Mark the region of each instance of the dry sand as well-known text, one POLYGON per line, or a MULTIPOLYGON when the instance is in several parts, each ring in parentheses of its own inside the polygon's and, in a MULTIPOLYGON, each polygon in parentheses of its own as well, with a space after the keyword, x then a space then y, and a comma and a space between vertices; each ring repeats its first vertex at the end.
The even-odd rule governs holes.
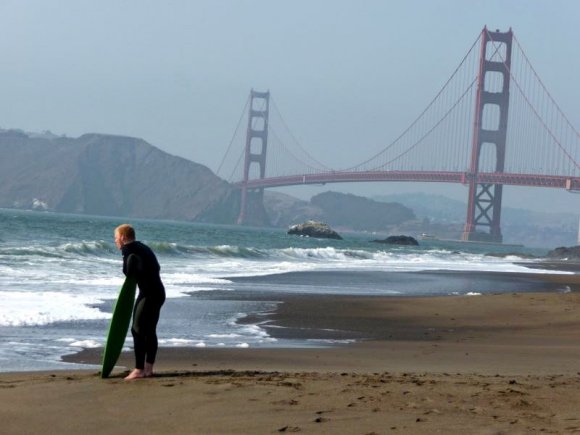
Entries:
MULTIPOLYGON (((328 348, 290 349, 212 349, 160 348, 155 378, 130 382, 123 381, 124 368, 115 369, 113 378, 102 380, 94 370, 44 373, 5 373, 0 375, 0 434, 56 434, 175 433, 186 434, 225 433, 262 434, 291 432, 341 434, 436 433, 453 434, 580 433, 580 309, 579 276, 557 278, 574 290, 568 293, 524 293, 478 296, 421 298, 337 297, 289 297, 272 316, 271 335, 357 339, 357 343, 328 348)), ((70 360, 99 363, 99 351, 84 351, 70 360)), ((120 363, 130 368, 132 355, 123 355, 120 363)))

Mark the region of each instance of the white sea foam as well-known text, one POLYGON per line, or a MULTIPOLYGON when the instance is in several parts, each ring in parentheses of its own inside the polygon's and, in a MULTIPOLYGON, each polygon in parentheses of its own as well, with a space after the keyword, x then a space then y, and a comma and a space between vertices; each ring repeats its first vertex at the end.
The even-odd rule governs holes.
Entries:
POLYGON ((316 344, 326 344, 330 345, 341 344, 349 344, 354 343, 357 341, 353 339, 308 339, 305 341, 310 342, 316 344))
POLYGON ((239 334, 231 333, 228 334, 210 334, 209 333, 208 338, 237 338, 241 336, 239 334))
POLYGON ((57 342, 72 343, 76 341, 77 341, 77 339, 68 337, 64 337, 62 338, 56 339, 57 342))
POLYGON ((18 292, 2 292, 2 303, 0 307, 0 326, 44 325, 60 321, 69 321, 91 319, 107 319, 112 316, 91 305, 102 303, 102 299, 92 296, 71 294, 59 292, 18 292))
POLYGON ((162 276, 164 283, 175 285, 203 284, 206 285, 211 284, 218 285, 232 283, 229 280, 221 278, 213 277, 205 275, 200 271, 193 270, 191 273, 175 272, 171 270, 169 271, 163 270, 162 276))
POLYGON ((69 344, 69 346, 74 347, 78 347, 86 349, 97 348, 101 347, 104 345, 102 343, 95 340, 85 339, 87 340, 82 340, 74 341, 69 344))
MULTIPOLYGON (((182 263, 175 267, 171 264, 165 265, 163 279, 171 285, 192 287, 194 291, 197 286, 203 287, 222 286, 230 283, 223 277, 260 276, 300 271, 325 270, 375 270, 399 272, 446 270, 453 271, 476 271, 530 273, 545 273, 545 270, 526 268, 523 264, 533 262, 513 255, 505 258, 445 250, 413 251, 388 251, 340 250, 332 247, 322 248, 290 248, 270 250, 264 258, 257 260, 253 258, 231 258, 205 259, 191 263, 185 268, 182 263)), ((550 273, 567 273, 552 271, 550 273)))
POLYGON ((187 346, 192 345, 197 342, 197 341, 189 339, 173 338, 168 338, 170 339, 159 339, 159 341, 158 341, 160 345, 171 346, 187 346))
POLYGON ((169 265, 162 271, 162 279, 164 283, 166 291, 167 298, 175 298, 187 296, 189 292, 208 291, 219 289, 223 289, 223 287, 232 283, 229 280, 221 278, 204 275, 202 271, 192 269, 190 274, 183 271, 183 267, 176 268, 169 265))
MULTIPOLYGON (((368 270, 399 272, 448 270, 453 271, 480 271, 526 273, 546 273, 543 269, 528 268, 521 264, 537 262, 513 256, 503 258, 441 249, 425 250, 387 250, 369 251, 361 249, 338 249, 334 247, 308 248, 265 249, 254 257, 203 257, 191 261, 182 255, 162 258, 162 278, 165 284, 168 298, 184 297, 196 291, 231 290, 235 285, 225 277, 259 276, 299 271, 368 270)), ((0 325, 8 326, 27 325, 41 325, 60 321, 106 319, 109 315, 92 306, 104 300, 114 300, 124 279, 121 270, 121 258, 89 255, 89 259, 76 255, 77 249, 84 252, 105 251, 109 248, 101 242, 82 242, 58 245, 60 252, 74 251, 71 258, 63 259, 46 256, 33 257, 21 255, 10 260, 0 259, 0 290, 2 294, 2 304, 0 308, 0 325)), ((235 247, 223 245, 216 248, 230 252, 236 251, 235 247)), ((36 251, 56 249, 45 247, 36 251)), ((548 271, 552 273, 569 273, 561 271, 548 271)), ((8 251, 19 248, 3 248, 8 251)))
POLYGON ((262 328, 258 325, 249 324, 240 326, 239 330, 242 336, 248 337, 252 337, 262 343, 269 342, 274 342, 278 340, 276 338, 270 337, 268 333, 262 328))

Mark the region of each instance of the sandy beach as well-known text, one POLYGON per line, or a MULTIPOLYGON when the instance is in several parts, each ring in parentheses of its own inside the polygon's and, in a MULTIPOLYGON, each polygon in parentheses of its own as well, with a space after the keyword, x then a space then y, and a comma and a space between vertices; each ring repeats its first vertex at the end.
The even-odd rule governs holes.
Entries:
MULTIPOLYGON (((124 354, 111 379, 101 380, 95 370, 13 373, 0 374, 1 434, 68 433, 216 433, 268 434, 290 432, 364 434, 403 433, 580 433, 580 299, 578 275, 550 277, 570 286, 570 292, 494 294, 479 296, 412 298, 374 297, 288 296, 268 318, 268 332, 274 336, 294 336, 352 340, 356 342, 325 348, 275 349, 226 349, 160 348, 156 377, 127 383, 121 379, 132 364, 132 354, 124 354)), ((70 361, 98 364, 101 352, 97 349, 66 357, 70 361)))

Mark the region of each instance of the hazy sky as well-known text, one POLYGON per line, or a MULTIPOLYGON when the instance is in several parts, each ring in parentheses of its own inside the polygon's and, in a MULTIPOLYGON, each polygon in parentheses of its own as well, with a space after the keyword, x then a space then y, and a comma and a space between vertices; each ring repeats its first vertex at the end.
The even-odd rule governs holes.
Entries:
MULTIPOLYGON (((370 157, 399 134, 431 100, 475 40, 484 25, 504 32, 511 26, 540 77, 576 128, 580 128, 580 87, 579 82, 580 0, 410 0, 388 1, 295 0, 289 1, 261 0, 154 1, 140 0, 0 0, 0 127, 52 132, 75 137, 91 131, 140 137, 166 151, 206 165, 215 171, 230 141, 251 88, 270 91, 291 130, 312 155, 334 167, 344 167, 370 157)), ((419 191, 438 193, 465 200, 467 193, 465 186, 390 183, 334 184, 318 188, 294 188, 285 191, 301 197, 329 189, 369 195, 419 191)), ((504 205, 538 209, 566 210, 580 214, 580 196, 555 190, 505 187, 504 205)))

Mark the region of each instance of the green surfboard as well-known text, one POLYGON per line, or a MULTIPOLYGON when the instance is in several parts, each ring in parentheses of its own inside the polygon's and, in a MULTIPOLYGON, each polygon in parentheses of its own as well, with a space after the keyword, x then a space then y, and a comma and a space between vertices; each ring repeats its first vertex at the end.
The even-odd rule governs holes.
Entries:
POLYGON ((132 277, 127 277, 121 289, 117 300, 114 307, 103 355, 102 363, 101 378, 107 378, 110 374, 116 363, 121 353, 129 327, 131 319, 137 284, 136 279, 132 277))

